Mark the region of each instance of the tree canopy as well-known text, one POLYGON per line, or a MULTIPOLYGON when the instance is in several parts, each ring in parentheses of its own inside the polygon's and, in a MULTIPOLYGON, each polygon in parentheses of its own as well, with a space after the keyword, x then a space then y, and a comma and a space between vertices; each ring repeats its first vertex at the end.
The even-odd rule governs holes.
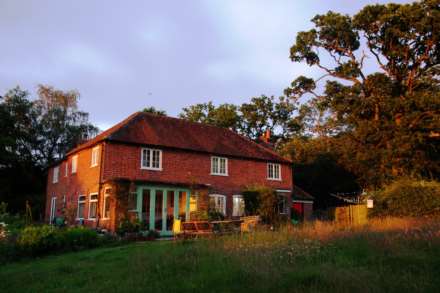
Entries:
POLYGON ((440 51, 440 3, 428 0, 409 4, 368 5, 352 17, 331 11, 323 15, 318 15, 313 18, 314 28, 308 31, 299 32, 295 42, 290 50, 290 57, 293 62, 305 62, 309 65, 319 67, 324 75, 317 79, 301 76, 295 79, 284 92, 295 101, 304 96, 310 100, 300 108, 304 113, 304 122, 308 123, 306 128, 317 137, 327 137, 340 162, 359 177, 364 186, 378 186, 391 179, 401 175, 436 177, 440 175, 439 152, 440 116, 440 69, 439 65, 440 51), (367 60, 375 63, 377 70, 369 73, 366 66, 367 60), (319 86, 318 82, 325 82, 324 87, 319 86))
POLYGON ((88 113, 78 110, 77 104, 79 95, 76 91, 61 91, 49 86, 39 85, 38 90, 38 96, 33 100, 29 93, 17 87, 8 91, 4 96, 0 97, 0 130, 2 134, 0 138, 0 201, 7 201, 11 210, 16 211, 24 208, 25 198, 41 208, 44 200, 45 172, 48 166, 63 157, 67 151, 86 139, 95 135, 99 130, 88 121, 88 113))
POLYGON ((142 112, 150 113, 153 114, 161 116, 167 116, 167 115, 166 111, 157 109, 153 106, 149 106, 151 107, 147 107, 142 110, 142 112))
POLYGON ((239 105, 229 104, 221 104, 217 107, 211 102, 193 105, 183 109, 180 117, 191 121, 205 123, 231 129, 251 139, 256 140, 260 138, 268 129, 271 133, 270 142, 280 144, 284 142, 291 137, 293 133, 297 133, 301 130, 301 125, 294 115, 297 106, 288 99, 284 97, 275 98, 263 95, 258 97, 253 97, 250 102, 239 105))

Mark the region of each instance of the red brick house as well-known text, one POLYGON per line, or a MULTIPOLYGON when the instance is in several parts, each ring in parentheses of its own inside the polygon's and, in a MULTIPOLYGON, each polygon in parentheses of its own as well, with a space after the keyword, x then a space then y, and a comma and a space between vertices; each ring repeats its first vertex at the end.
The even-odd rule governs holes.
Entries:
POLYGON ((170 233, 174 217, 189 220, 199 212, 214 209, 229 218, 242 216, 244 211, 244 202, 240 194, 246 186, 263 185, 275 189, 280 197, 280 212, 289 215, 292 206, 291 193, 293 189, 291 162, 268 148, 247 139, 227 129, 187 121, 180 119, 138 112, 92 139, 70 151, 63 160, 48 170, 46 217, 50 223, 56 217, 70 215, 71 221, 80 222, 87 226, 105 228, 114 231, 122 217, 139 218, 150 229, 155 229, 164 234, 170 233))

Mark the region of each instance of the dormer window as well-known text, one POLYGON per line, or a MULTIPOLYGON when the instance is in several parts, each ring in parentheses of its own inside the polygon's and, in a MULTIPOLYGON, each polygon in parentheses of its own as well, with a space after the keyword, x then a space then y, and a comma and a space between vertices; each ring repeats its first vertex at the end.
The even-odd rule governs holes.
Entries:
POLYGON ((267 179, 272 180, 281 180, 281 169, 280 164, 270 163, 268 163, 267 166, 267 179))
POLYGON ((162 151, 157 149, 143 148, 141 152, 141 169, 154 170, 162 170, 162 151))
POLYGON ((228 159, 224 157, 217 157, 213 156, 212 158, 211 156, 211 175, 217 175, 228 176, 228 159))

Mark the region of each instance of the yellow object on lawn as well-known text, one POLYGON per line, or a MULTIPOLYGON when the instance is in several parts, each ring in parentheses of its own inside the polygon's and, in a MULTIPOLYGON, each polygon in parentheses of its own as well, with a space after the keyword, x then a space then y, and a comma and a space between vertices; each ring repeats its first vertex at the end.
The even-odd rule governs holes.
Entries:
POLYGON ((174 219, 173 224, 173 232, 174 234, 178 234, 181 233, 181 220, 179 219, 174 219))

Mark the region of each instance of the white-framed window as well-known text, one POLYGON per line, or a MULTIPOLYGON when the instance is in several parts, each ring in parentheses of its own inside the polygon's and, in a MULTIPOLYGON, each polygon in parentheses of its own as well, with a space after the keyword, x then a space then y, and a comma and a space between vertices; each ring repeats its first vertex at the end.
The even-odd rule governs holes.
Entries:
POLYGON ((209 196, 209 209, 223 214, 224 215, 226 215, 226 196, 224 195, 216 194, 212 194, 210 195, 209 196))
POLYGON ((89 211, 88 216, 89 220, 95 220, 97 217, 97 213, 98 197, 98 193, 92 193, 91 195, 90 193, 89 204, 89 211))
POLYGON ((272 180, 281 180, 281 168, 280 164, 272 163, 268 163, 267 166, 267 179, 272 180))
POLYGON ((286 214, 287 212, 287 196, 283 195, 278 195, 278 210, 280 214, 286 214))
POLYGON ((71 172, 72 174, 77 172, 77 167, 78 155, 76 155, 72 157, 71 166, 71 172))
POLYGON ((103 211, 102 216, 103 214, 103 219, 109 219, 110 217, 110 197, 112 190, 111 188, 106 188, 104 193, 103 206, 103 211))
POLYGON ((52 177, 53 181, 51 182, 56 183, 57 183, 59 179, 59 166, 55 167, 53 169, 53 179, 52 177))
POLYGON ((233 209, 232 216, 237 217, 239 217, 244 216, 245 212, 245 203, 243 198, 242 195, 233 195, 233 209))
POLYGON ((52 224, 56 216, 56 199, 57 199, 55 195, 53 195, 51 199, 51 203, 50 214, 49 223, 52 224))
POLYGON ((78 202, 77 215, 77 219, 84 219, 84 213, 86 200, 86 196, 82 195, 78 196, 78 202))
POLYGON ((100 150, 99 146, 92 148, 91 161, 91 167, 93 167, 98 166, 99 158, 99 148, 100 150))
POLYGON ((63 195, 62 201, 63 207, 64 208, 66 208, 67 201, 66 200, 66 195, 63 195))
POLYGON ((212 156, 211 159, 211 175, 217 175, 228 176, 228 159, 224 157, 218 157, 212 156))
POLYGON ((141 169, 156 170, 162 170, 162 151, 157 149, 143 148, 142 147, 141 154, 141 169))
POLYGON ((64 177, 67 177, 68 175, 68 161, 66 161, 65 164, 65 170, 64 177))

